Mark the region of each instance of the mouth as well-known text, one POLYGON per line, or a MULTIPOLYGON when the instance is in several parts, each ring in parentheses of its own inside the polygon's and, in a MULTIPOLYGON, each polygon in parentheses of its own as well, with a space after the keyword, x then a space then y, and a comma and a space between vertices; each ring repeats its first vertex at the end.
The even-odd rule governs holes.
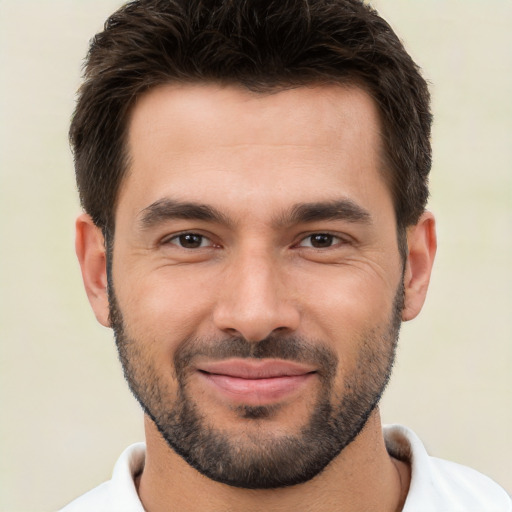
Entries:
POLYGON ((255 406, 272 404, 288 398, 302 389, 316 374, 315 369, 306 365, 289 361, 279 360, 257 360, 231 359, 227 360, 201 363, 197 365, 197 373, 207 386, 227 400, 234 403, 255 406))

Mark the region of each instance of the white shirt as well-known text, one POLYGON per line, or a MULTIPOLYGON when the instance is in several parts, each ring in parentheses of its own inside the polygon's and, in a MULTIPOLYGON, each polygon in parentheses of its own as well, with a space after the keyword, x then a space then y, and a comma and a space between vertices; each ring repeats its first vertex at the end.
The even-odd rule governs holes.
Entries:
MULTIPOLYGON (((500 486, 487 477, 470 468, 451 462, 429 456, 420 440, 411 430, 399 425, 384 426, 384 435, 388 452, 396 458, 408 461, 411 465, 411 481, 408 495, 402 512, 512 512, 512 500, 500 486)), ((119 458, 114 468, 112 479, 93 489, 63 508, 60 512, 145 512, 135 488, 134 477, 142 471, 145 458, 145 443, 137 443, 127 448, 119 458)))

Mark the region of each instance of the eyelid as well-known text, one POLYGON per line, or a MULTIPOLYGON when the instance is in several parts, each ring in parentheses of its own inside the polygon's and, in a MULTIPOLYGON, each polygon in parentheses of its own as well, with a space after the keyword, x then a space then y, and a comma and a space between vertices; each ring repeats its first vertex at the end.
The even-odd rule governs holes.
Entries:
POLYGON ((323 250, 335 248, 342 245, 351 244, 351 238, 347 235, 343 235, 339 233, 334 233, 330 231, 317 230, 306 234, 301 234, 297 242, 292 246, 300 248, 311 248, 317 250, 323 250), (318 248, 311 245, 302 245, 302 243, 316 235, 325 235, 330 236, 334 239, 332 245, 324 248, 318 248))
POLYGON ((212 236, 203 233, 199 230, 183 230, 183 231, 167 235, 161 238, 158 245, 174 245, 180 249, 187 250, 195 250, 219 246, 212 240, 212 236), (185 235, 193 235, 201 237, 203 241, 207 241, 210 243, 207 245, 201 245, 194 249, 182 247, 179 243, 174 243, 175 239, 176 240, 185 235))

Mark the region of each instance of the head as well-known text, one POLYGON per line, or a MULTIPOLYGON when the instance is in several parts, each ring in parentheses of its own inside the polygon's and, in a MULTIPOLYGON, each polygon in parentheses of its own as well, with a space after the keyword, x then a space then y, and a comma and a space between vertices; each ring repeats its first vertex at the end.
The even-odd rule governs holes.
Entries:
POLYGON ((113 15, 92 43, 71 132, 80 195, 86 214, 78 223, 77 249, 89 297, 100 323, 113 326, 125 376, 148 417, 174 452, 209 478, 248 489, 299 484, 316 476, 358 437, 373 414, 390 375, 401 320, 415 317, 423 304, 435 247, 433 219, 424 213, 430 158, 429 92, 416 67, 389 26, 368 6, 355 0, 262 2, 174 1, 133 1, 113 15))

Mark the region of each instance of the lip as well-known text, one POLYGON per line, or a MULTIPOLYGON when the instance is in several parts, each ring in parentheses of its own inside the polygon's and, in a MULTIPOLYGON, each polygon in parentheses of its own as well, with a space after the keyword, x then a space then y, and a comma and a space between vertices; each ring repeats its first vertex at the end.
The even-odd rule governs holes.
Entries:
POLYGON ((295 362, 280 360, 254 360, 232 359, 230 360, 205 362, 197 366, 197 372, 200 378, 211 388, 225 398, 236 403, 248 405, 266 405, 275 403, 289 397, 302 388, 315 374, 315 369, 309 366, 295 362))

